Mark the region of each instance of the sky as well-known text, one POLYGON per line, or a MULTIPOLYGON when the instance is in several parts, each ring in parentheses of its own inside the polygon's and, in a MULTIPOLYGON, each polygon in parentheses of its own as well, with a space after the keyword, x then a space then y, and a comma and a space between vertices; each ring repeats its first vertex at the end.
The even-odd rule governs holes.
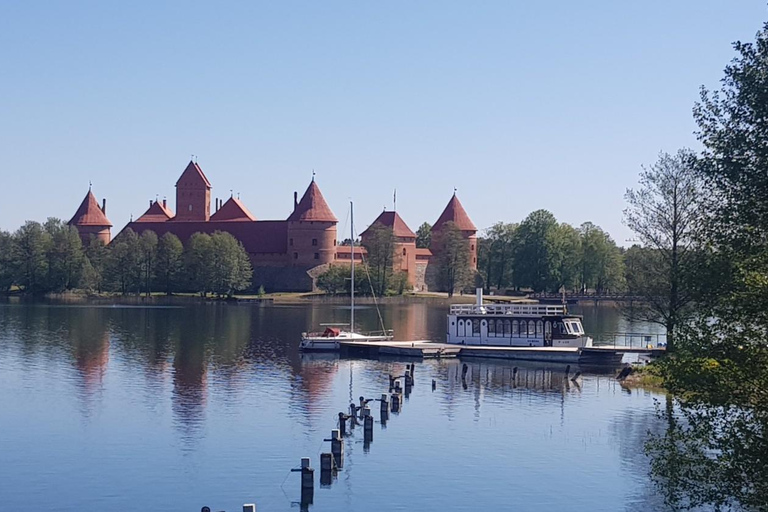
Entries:
POLYGON ((518 222, 535 209, 548 209, 560 220, 577 226, 588 220, 605 228, 621 246, 633 237, 622 221, 625 189, 636 186, 641 166, 654 163, 660 151, 674 152, 681 147, 699 148, 691 111, 702 85, 717 89, 735 40, 751 41, 768 16, 766 0, 526 1, 409 1, 55 2, 3 1, 0 6, 0 229, 15 230, 26 220, 44 221, 48 216, 70 219, 92 183, 97 199, 105 198, 114 233, 146 210, 150 199, 166 197, 175 209, 175 183, 193 154, 212 183, 214 198, 237 194, 259 220, 285 219, 291 213, 294 190, 302 194, 314 173, 321 190, 339 220, 340 238, 348 229, 348 201, 353 200, 358 234, 385 208, 393 209, 393 191, 397 189, 397 210, 414 232, 422 222, 435 222, 455 189, 471 218, 481 230, 499 221, 518 222))

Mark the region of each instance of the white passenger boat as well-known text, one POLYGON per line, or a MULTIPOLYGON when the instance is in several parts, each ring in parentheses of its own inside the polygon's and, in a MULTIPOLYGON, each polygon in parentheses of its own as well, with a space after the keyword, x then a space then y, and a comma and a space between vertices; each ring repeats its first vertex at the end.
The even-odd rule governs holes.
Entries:
POLYGON ((478 288, 476 304, 452 304, 447 320, 447 343, 451 344, 508 347, 524 347, 587 348, 592 347, 592 339, 585 334, 580 316, 568 314, 566 305, 534 304, 484 304, 482 290, 478 288))
POLYGON ((393 339, 393 330, 386 330, 371 332, 355 332, 355 290, 354 286, 355 280, 355 241, 353 210, 353 205, 350 201, 351 237, 351 278, 350 293, 351 317, 348 331, 332 326, 341 324, 325 324, 326 328, 320 332, 304 332, 301 336, 300 349, 304 351, 340 351, 340 341, 372 342, 379 341, 388 341, 393 339))

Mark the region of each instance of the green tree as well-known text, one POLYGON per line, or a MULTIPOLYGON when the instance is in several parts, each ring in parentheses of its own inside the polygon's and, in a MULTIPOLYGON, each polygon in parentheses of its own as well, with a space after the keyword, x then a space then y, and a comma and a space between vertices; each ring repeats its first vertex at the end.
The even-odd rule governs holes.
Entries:
POLYGON ((189 280, 189 286, 194 290, 198 292, 204 297, 213 289, 213 270, 210 265, 212 258, 213 249, 211 236, 205 233, 194 233, 187 242, 184 249, 184 264, 185 272, 189 280))
POLYGON ((469 260, 470 252, 469 243, 460 230, 453 222, 447 222, 442 227, 440 231, 433 234, 435 244, 439 249, 435 258, 437 266, 438 283, 442 291, 447 291, 450 298, 454 292, 462 289, 469 284, 472 276, 469 260))
POLYGON ((5 293, 9 291, 14 283, 13 245, 13 238, 10 233, 0 230, 0 293, 5 293))
POLYGON ((557 290, 558 279, 555 273, 555 266, 558 260, 556 243, 558 224, 554 216, 546 210, 537 210, 528 215, 517 229, 513 255, 514 261, 515 283, 520 287, 529 287, 536 291, 557 290))
POLYGON ((375 224, 368 229, 369 234, 365 238, 363 244, 367 252, 367 270, 370 276, 373 293, 380 296, 386 295, 392 288, 392 280, 394 276, 394 267, 397 261, 398 256, 396 252, 396 240, 393 229, 379 224, 375 224))
POLYGON ((690 150, 682 149, 674 155, 661 153, 657 162, 640 174, 640 189, 628 189, 625 197, 628 205, 624 212, 625 223, 636 235, 644 248, 650 249, 643 259, 644 267, 641 274, 634 276, 627 283, 631 294, 644 298, 643 302, 633 308, 634 314, 645 320, 660 323, 666 327, 668 341, 667 350, 671 352, 675 347, 675 331, 691 311, 690 307, 696 295, 696 276, 702 249, 699 229, 704 218, 701 181, 695 171, 696 157, 690 150))
POLYGON ((429 248, 431 244, 432 230, 432 226, 428 222, 424 222, 418 229, 416 233, 416 248, 429 248))
POLYGON ((92 236, 85 250, 86 260, 88 268, 84 268, 85 278, 84 288, 101 293, 104 287, 109 255, 109 250, 102 240, 92 236))
POLYGON ((45 231, 40 223, 32 221, 28 221, 13 234, 12 264, 15 272, 15 280, 25 293, 42 293, 46 291, 46 280, 48 273, 48 252, 52 243, 50 235, 45 231))
POLYGON ((549 234, 554 238, 550 246, 554 249, 551 253, 551 270, 552 282, 551 289, 557 289, 564 288, 567 290, 574 290, 578 285, 581 265, 581 238, 577 229, 566 223, 561 223, 549 234))
POLYGON ((76 228, 68 225, 56 218, 48 218, 43 227, 51 239, 47 252, 48 268, 46 289, 58 292, 71 289, 79 284, 79 280, 85 260, 85 256, 80 236, 76 228))
POLYGON ((216 231, 210 236, 211 242, 209 257, 210 265, 212 272, 212 285, 211 290, 220 296, 230 296, 249 287, 251 283, 252 271, 250 260, 247 253, 240 242, 227 232, 216 231))
POLYGON ((183 253, 184 249, 183 245, 177 236, 172 233, 166 233, 160 238, 157 248, 157 257, 155 266, 157 282, 161 290, 170 295, 177 290, 180 284, 180 279, 183 273, 184 264, 183 253))
POLYGON ((156 270, 155 267, 157 257, 158 239, 157 235, 152 230, 146 230, 141 235, 139 240, 140 260, 140 264, 142 279, 142 284, 146 296, 150 296, 156 270))
POLYGON ((579 228, 581 243, 581 255, 580 286, 583 291, 594 289, 598 295, 608 291, 615 291, 623 289, 624 277, 624 267, 623 258, 620 250, 610 236, 599 227, 590 222, 585 222, 579 228))
POLYGON ((118 290, 123 294, 134 293, 139 294, 142 282, 141 253, 138 235, 131 229, 127 228, 116 237, 110 244, 105 269, 107 279, 113 289, 118 290))
POLYGON ((478 266, 482 270, 487 289, 493 286, 500 290, 513 283, 513 257, 515 249, 517 224, 509 224, 500 221, 486 230, 483 237, 478 240, 478 266))

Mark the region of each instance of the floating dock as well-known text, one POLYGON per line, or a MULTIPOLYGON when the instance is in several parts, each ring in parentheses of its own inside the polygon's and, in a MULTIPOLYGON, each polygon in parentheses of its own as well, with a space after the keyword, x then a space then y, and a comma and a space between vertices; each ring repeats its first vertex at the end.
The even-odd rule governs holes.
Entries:
POLYGON ((545 362, 572 363, 594 365, 619 365, 625 353, 644 353, 656 356, 663 352, 664 348, 648 349, 621 347, 513 347, 449 344, 422 340, 420 341, 386 341, 376 342, 354 341, 340 341, 340 350, 343 355, 369 357, 375 357, 383 355, 420 358, 491 358, 545 362))

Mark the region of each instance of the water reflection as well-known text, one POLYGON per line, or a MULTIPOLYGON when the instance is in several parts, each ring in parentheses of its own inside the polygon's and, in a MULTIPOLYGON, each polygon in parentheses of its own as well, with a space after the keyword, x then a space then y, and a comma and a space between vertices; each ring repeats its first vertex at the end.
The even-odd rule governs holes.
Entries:
MULTIPOLYGON (((318 444, 337 426, 338 414, 361 396, 378 398, 389 389, 389 375, 404 375, 408 362, 395 359, 372 361, 346 360, 333 355, 302 354, 297 350, 300 333, 323 323, 347 321, 349 308, 330 304, 260 307, 213 304, 182 308, 112 307, 0 306, 0 386, 12 392, 0 394, 0 423, 5 431, 0 446, 5 461, 0 478, 15 490, 3 497, 12 508, 29 508, 27 491, 43 471, 52 487, 38 486, 42 497, 56 497, 64 508, 88 510, 119 508, 115 495, 135 499, 140 488, 153 509, 197 510, 214 497, 223 502, 213 509, 234 509, 245 501, 267 502, 260 510, 289 510, 292 500, 311 510, 358 509, 376 502, 391 509, 500 509, 512 502, 542 509, 599 510, 605 502, 615 507, 657 508, 652 488, 644 483, 647 464, 642 454, 643 432, 656 427, 651 397, 624 393, 611 377, 589 374, 570 380, 580 368, 564 366, 492 360, 423 360, 415 364, 414 384, 400 410, 383 419, 377 402, 371 402, 377 425, 367 440, 362 423, 349 431, 343 472, 315 490, 311 500, 300 500, 298 486, 281 488, 287 470, 308 454, 317 465, 318 444), (32 435, 9 419, 26 418, 39 429, 32 435), (371 488, 387 489, 372 503, 371 488), (551 494, 553 484, 563 489, 561 496, 551 494), (32 438, 44 440, 36 452, 32 438), (89 420, 72 427, 72 418, 89 420), (581 492, 601 499, 578 498, 581 492)), ((387 305, 382 311, 383 321, 403 338, 443 340, 446 305, 387 305)), ((375 308, 363 307, 357 314, 360 328, 375 329, 379 321, 375 308)), ((597 311, 590 323, 612 330, 621 330, 620 321, 597 311)))

